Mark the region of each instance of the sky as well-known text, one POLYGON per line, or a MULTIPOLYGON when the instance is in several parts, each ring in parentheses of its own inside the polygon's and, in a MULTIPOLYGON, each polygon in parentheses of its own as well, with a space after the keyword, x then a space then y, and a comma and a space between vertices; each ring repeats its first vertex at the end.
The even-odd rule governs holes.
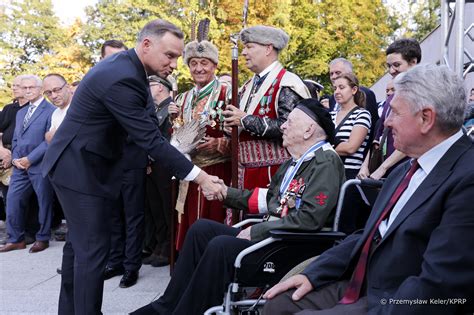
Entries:
MULTIPOLYGON (((58 0, 52 0, 56 14, 60 17, 61 21, 65 24, 72 24, 76 17, 79 17, 84 20, 85 16, 84 8, 89 5, 93 5, 99 1, 97 0, 76 0, 72 1, 58 0)), ((407 11, 408 2, 412 0, 385 0, 384 3, 388 4, 388 6, 395 10, 405 12, 407 11)))
POLYGON ((57 0, 52 0, 54 8, 56 14, 61 20, 65 24, 70 24, 74 21, 76 17, 80 17, 81 19, 85 18, 84 8, 89 5, 93 5, 99 1, 97 0, 77 0, 73 1, 57 0))

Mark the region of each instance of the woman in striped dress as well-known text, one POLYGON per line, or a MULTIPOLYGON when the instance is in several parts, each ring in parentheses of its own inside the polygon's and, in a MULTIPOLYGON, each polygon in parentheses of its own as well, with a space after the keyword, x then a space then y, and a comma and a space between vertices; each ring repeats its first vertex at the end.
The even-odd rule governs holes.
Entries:
MULTIPOLYGON (((371 116, 370 112, 364 109, 365 105, 365 94, 359 88, 359 83, 357 77, 351 73, 341 75, 334 80, 334 96, 337 103, 334 111, 330 112, 336 128, 336 140, 335 149, 344 163, 346 179, 355 179, 364 160, 364 153, 368 143, 369 136, 371 125, 371 116)), ((347 194, 345 200, 344 214, 340 223, 342 231, 350 233, 365 222, 365 220, 368 216, 368 212, 362 210, 364 207, 359 192, 355 189, 350 188, 347 194), (351 212, 346 210, 347 206, 351 208, 351 212)))

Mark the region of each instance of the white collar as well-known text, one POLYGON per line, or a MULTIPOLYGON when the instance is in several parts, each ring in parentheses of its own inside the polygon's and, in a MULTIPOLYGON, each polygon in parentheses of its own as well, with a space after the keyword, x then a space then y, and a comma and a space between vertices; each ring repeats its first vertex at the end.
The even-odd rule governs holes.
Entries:
POLYGON ((264 77, 267 74, 273 70, 279 63, 279 62, 280 61, 276 60, 261 72, 258 74, 260 78, 264 77))
POLYGON ((458 132, 446 139, 429 150, 422 155, 418 158, 418 162, 420 166, 426 174, 429 174, 439 161, 445 154, 454 143, 461 138, 463 134, 460 129, 458 132))
POLYGON ((30 102, 31 105, 36 107, 39 106, 44 99, 44 97, 40 97, 38 100, 32 103, 30 102))

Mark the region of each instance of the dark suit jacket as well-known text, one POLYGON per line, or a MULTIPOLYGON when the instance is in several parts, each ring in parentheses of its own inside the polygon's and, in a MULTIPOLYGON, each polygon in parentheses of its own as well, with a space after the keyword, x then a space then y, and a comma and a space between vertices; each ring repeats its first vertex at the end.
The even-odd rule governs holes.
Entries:
POLYGON ((55 107, 44 99, 38 106, 29 120, 25 128, 23 128, 23 121, 28 109, 32 105, 25 106, 18 111, 16 116, 15 129, 12 142, 12 159, 18 159, 26 156, 31 164, 31 165, 27 172, 41 174, 41 162, 47 148, 47 144, 45 140, 45 133, 49 130, 51 123, 51 117, 55 107))
POLYGON ((146 109, 147 101, 149 97, 147 77, 144 68, 135 51, 131 50, 114 55, 101 61, 89 71, 79 85, 64 121, 58 129, 45 155, 43 165, 43 175, 49 174, 53 183, 82 193, 111 198, 117 198, 122 180, 122 171, 121 158, 127 133, 132 140, 173 175, 182 180, 191 170, 193 165, 164 139, 150 117, 146 109))
MULTIPOLYGON (((446 153, 414 193, 397 217, 369 259, 366 276, 367 284, 369 314, 450 314, 473 311, 474 283, 474 213, 472 204, 474 193, 474 145, 466 136, 462 136, 446 153), (467 299, 463 305, 457 304, 444 305, 434 304, 433 299, 462 298, 467 299), (427 300, 428 305, 406 305, 390 304, 390 299, 413 300, 427 300), (385 299, 389 302, 385 305, 380 304, 380 299, 385 299)), ((303 272, 310 280, 316 289, 336 281, 350 278, 358 259, 364 242, 390 198, 408 170, 410 163, 403 163, 388 178, 374 205, 372 213, 368 220, 364 232, 350 236, 337 246, 325 252, 303 272)))

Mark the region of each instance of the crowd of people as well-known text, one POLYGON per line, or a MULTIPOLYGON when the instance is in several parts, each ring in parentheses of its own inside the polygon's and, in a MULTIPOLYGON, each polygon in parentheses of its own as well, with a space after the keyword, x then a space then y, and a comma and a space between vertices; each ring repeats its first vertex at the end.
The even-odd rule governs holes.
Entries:
MULTIPOLYGON (((372 90, 361 85, 350 61, 340 56, 327 64, 333 95, 319 95, 324 87, 310 79, 303 80, 279 63, 280 52, 287 46, 290 37, 280 28, 260 25, 246 28, 240 34, 246 66, 254 75, 239 88, 237 106, 231 105, 232 88, 229 74, 216 75, 219 62, 218 48, 207 38, 196 38, 184 45, 184 32, 168 21, 156 20, 147 23, 138 35, 136 47, 129 49, 119 40, 106 40, 101 49, 101 59, 80 82, 69 83, 60 73, 50 73, 42 79, 32 74, 19 75, 12 81, 13 103, 6 105, 0 115, 1 148, 1 185, 7 234, 0 253, 28 248, 31 253, 47 250, 51 237, 60 237, 63 219, 67 227, 61 272, 60 314, 100 314, 104 281, 121 275, 120 288, 136 285, 142 263, 157 267, 168 266, 173 251, 180 252, 169 284, 161 298, 137 310, 132 314, 200 314, 213 305, 220 304, 233 274, 233 261, 240 251, 268 237, 271 230, 318 231, 332 223, 341 186, 348 179, 387 178, 373 207, 366 204, 363 189, 352 187, 346 195, 339 229, 350 236, 315 260, 303 271, 265 292, 264 314, 417 314, 428 311, 438 314, 473 312, 474 248, 466 239, 473 234, 474 215, 469 207, 469 195, 474 193, 474 180, 472 132, 473 109, 468 110, 463 81, 443 66, 421 65, 421 47, 415 39, 398 39, 386 48, 387 69, 393 78, 387 85, 387 99, 378 103, 372 90), (195 86, 176 96, 176 83, 170 75, 182 54, 195 86), (240 229, 229 226, 235 218, 229 208, 266 216, 264 222, 240 229), (383 304, 381 300, 431 299, 465 299, 465 304, 429 305, 383 304), (177 201, 171 200, 172 176, 179 180, 177 201), (231 163, 238 163, 238 180, 231 186, 231 163), (238 143, 232 143, 229 130, 238 128, 238 143), (231 160, 231 145, 238 145, 238 160, 231 160), (377 151, 382 155, 374 166, 377 151)), ((474 88, 468 100, 474 101, 474 88)))

